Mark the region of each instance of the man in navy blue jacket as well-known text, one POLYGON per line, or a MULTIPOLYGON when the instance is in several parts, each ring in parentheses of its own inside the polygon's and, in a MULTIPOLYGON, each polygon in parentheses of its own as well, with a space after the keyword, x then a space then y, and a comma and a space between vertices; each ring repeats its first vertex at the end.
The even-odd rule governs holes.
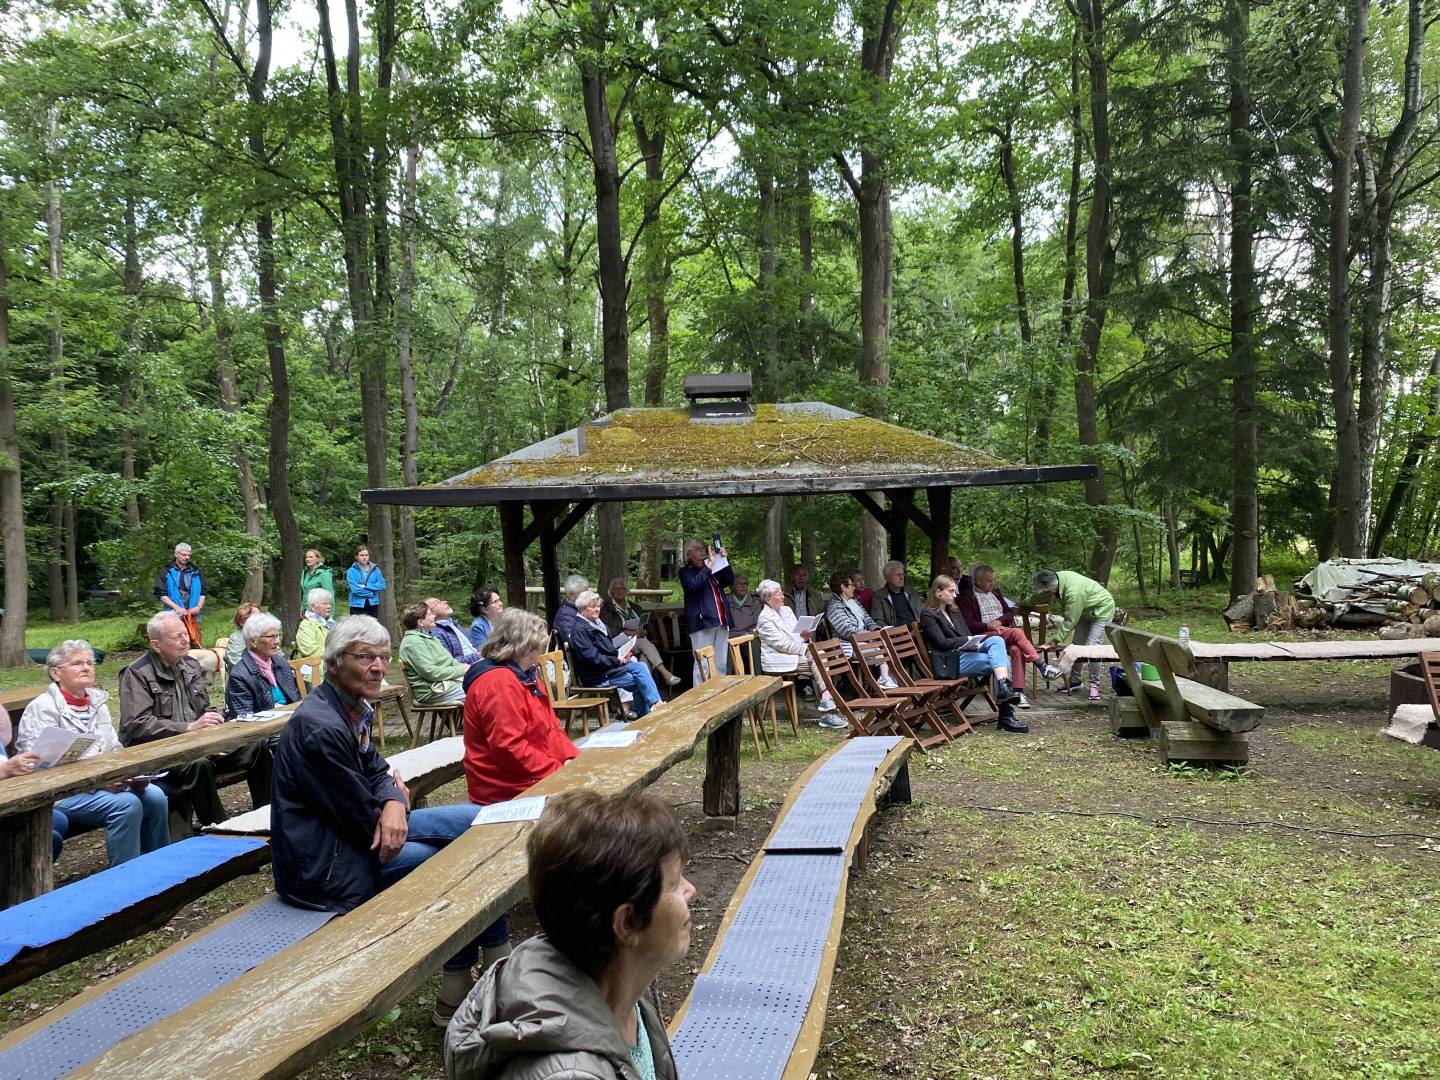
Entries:
MULTIPOLYGON (((734 583, 734 571, 723 548, 713 551, 703 540, 693 540, 686 546, 686 565, 680 569, 679 576, 684 595, 687 625, 692 649, 714 646, 717 673, 728 674, 728 640, 730 621, 729 605, 725 601, 721 591, 734 583)), ((693 685, 699 686, 701 675, 697 661, 693 673, 693 685)))

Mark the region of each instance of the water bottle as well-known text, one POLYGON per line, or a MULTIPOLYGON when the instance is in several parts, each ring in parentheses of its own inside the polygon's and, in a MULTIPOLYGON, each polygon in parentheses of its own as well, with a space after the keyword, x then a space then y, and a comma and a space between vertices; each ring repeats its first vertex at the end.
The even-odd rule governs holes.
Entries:
POLYGON ((1183 644, 1188 645, 1190 641, 1190 632, 1188 624, 1182 624, 1179 629, 1178 634, 1178 640, 1183 644))

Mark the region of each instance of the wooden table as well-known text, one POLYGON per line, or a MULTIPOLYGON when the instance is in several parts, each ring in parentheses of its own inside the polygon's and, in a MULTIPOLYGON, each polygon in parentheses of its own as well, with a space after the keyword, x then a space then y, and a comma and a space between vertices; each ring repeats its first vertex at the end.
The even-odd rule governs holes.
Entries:
POLYGON ((92 791, 119 780, 159 772, 200 758, 229 752, 280 733, 295 705, 283 707, 286 715, 268 721, 227 723, 145 743, 7 780, 0 787, 0 909, 53 889, 51 811, 56 802, 76 793, 92 791))

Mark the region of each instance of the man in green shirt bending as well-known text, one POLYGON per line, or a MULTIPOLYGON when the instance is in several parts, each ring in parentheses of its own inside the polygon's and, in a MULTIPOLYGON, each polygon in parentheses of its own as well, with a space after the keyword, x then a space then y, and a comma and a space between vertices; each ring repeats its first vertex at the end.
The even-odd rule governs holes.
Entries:
MULTIPOLYGON (((1062 621, 1047 644, 1047 648, 1056 649, 1063 638, 1072 633, 1074 645, 1099 645, 1104 643, 1104 627, 1114 616, 1116 609, 1114 598, 1103 585, 1078 573, 1064 570, 1058 571, 1042 570, 1036 573, 1033 583, 1038 602, 1048 602, 1062 614, 1062 621)), ((1089 696, 1092 701, 1099 700, 1101 663, 1092 661, 1089 665, 1089 696)))

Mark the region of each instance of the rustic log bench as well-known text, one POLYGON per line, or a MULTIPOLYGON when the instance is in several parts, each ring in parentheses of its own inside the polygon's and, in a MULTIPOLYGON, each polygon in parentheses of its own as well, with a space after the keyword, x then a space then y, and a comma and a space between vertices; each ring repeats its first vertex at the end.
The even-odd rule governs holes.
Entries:
POLYGON ((845 742, 815 762, 792 788, 767 839, 732 898, 700 975, 669 1028, 678 1072, 688 1080, 806 1080, 819 1050, 830 986, 843 929, 848 867, 864 867, 870 821, 881 801, 909 802, 908 758, 915 745, 910 738, 860 736, 845 742))
POLYGON ((1172 762, 1247 763, 1249 759, 1248 733, 1262 722, 1265 708, 1188 677, 1195 672, 1195 658, 1190 647, 1181 641, 1121 626, 1109 626, 1107 631, 1134 694, 1132 698, 1116 697, 1111 704, 1111 728, 1118 736, 1151 735, 1156 741, 1167 764, 1172 762), (1140 680, 1138 664, 1152 664, 1160 676, 1158 680, 1140 680))
MULTIPOLYGON (((431 975, 447 957, 522 898, 526 885, 525 840, 534 823, 516 822, 474 828, 392 887, 351 913, 303 928, 296 941, 233 977, 225 976, 212 992, 180 1001, 128 1032, 114 1027, 111 1038, 97 1036, 88 1018, 109 1004, 101 1001, 144 973, 255 913, 274 908, 273 895, 242 908, 201 932, 98 987, 92 987, 39 1020, 0 1039, 0 1076, 43 1028, 70 1023, 83 1035, 85 1059, 48 1075, 174 1077, 223 1076, 228 1079, 289 1076, 360 1033, 431 975)), ((549 795, 580 787, 610 793, 647 787, 676 763, 693 755, 702 737, 714 745, 733 747, 738 808, 739 723, 745 712, 780 689, 778 678, 723 676, 628 725, 643 734, 629 747, 591 749, 529 790, 528 795, 549 795)), ((47 1073, 32 1069, 26 1076, 38 1080, 47 1073)))

